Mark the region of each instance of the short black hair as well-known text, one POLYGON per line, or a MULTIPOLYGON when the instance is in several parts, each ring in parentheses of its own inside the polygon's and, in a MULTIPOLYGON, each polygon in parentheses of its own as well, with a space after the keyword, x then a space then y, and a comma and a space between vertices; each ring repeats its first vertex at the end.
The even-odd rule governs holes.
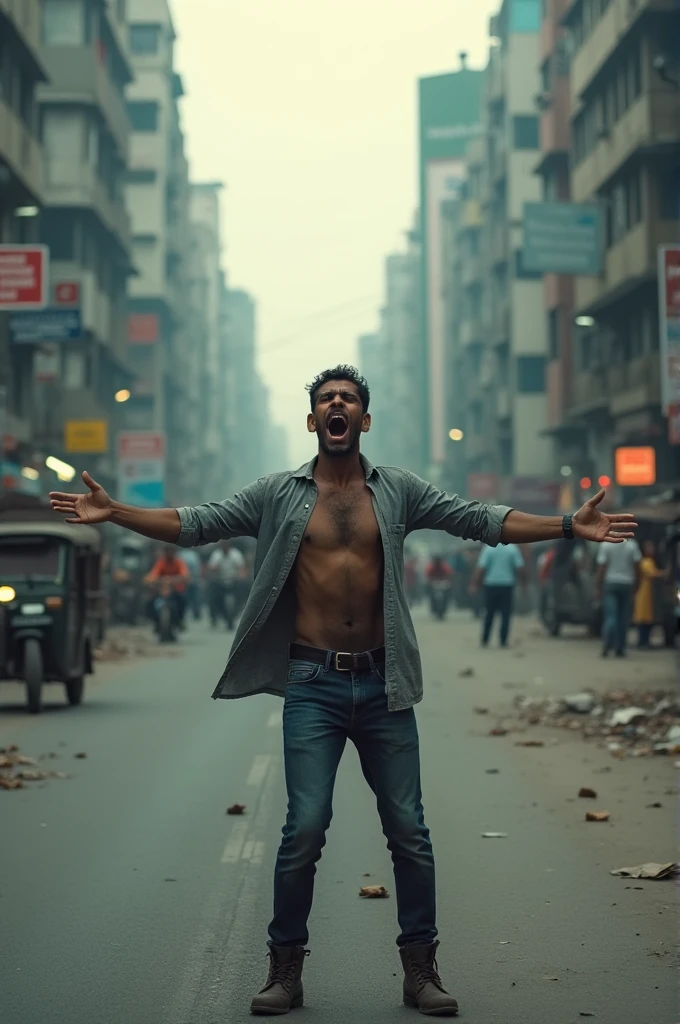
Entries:
POLYGON ((330 381, 345 380, 352 382, 356 385, 362 404, 363 414, 368 411, 370 399, 370 390, 366 380, 353 365, 340 364, 333 368, 324 370, 315 377, 311 383, 305 386, 310 396, 311 409, 314 413, 317 394, 322 387, 330 381))

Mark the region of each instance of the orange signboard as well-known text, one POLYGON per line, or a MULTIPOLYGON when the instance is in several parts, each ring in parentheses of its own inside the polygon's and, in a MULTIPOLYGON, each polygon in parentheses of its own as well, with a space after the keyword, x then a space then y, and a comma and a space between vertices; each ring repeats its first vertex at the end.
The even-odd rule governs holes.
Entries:
POLYGON ((621 486, 649 486, 654 484, 656 480, 656 457, 655 448, 648 446, 634 446, 630 447, 618 447, 615 452, 615 467, 616 483, 621 486))

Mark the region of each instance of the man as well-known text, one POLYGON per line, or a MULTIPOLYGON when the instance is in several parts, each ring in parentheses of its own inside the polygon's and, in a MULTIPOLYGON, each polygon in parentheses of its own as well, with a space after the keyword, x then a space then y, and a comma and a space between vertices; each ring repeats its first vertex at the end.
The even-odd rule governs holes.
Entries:
POLYGON ((433 854, 421 800, 418 737, 413 706, 422 699, 422 675, 416 638, 403 589, 404 536, 416 529, 438 529, 488 543, 537 541, 577 535, 615 543, 628 536, 631 516, 604 516, 597 507, 605 492, 590 500, 572 518, 539 517, 446 495, 408 471, 372 466, 360 453, 360 437, 370 429, 368 385, 353 367, 339 366, 318 375, 309 387, 311 407, 306 429, 318 438, 318 455, 305 467, 259 479, 233 498, 192 508, 143 510, 115 502, 85 473, 85 495, 52 494, 53 508, 73 524, 111 522, 165 541, 192 547, 239 535, 258 537, 254 585, 235 637, 229 661, 213 697, 236 698, 263 691, 284 696, 284 754, 289 807, 274 878, 274 915, 269 927, 270 973, 250 1007, 255 1014, 281 1014, 302 1003, 302 975, 315 872, 331 817, 333 789, 338 766, 348 737, 357 745, 365 778, 374 792, 394 865, 405 1002, 427 1015, 446 1016, 457 1013, 457 1001, 445 990, 436 966, 435 882, 433 854))
POLYGON ((523 555, 515 544, 509 543, 495 547, 485 546, 480 555, 472 584, 473 590, 477 590, 483 580, 485 615, 482 633, 482 647, 488 646, 496 615, 500 614, 500 647, 507 647, 508 643, 515 588, 518 577, 525 583, 523 555))
POLYGON ((448 563, 441 554, 436 554, 428 565, 426 571, 426 579, 429 593, 431 613, 437 618, 444 619, 447 610, 453 581, 453 571, 448 563))
POLYGON ((626 656, 627 635, 632 613, 634 595, 639 579, 639 565, 641 557, 641 551, 636 541, 628 540, 615 548, 603 548, 597 554, 596 597, 602 601, 603 617, 603 641, 602 656, 607 657, 613 648, 617 657, 626 656))
POLYGON ((188 549, 181 552, 180 558, 184 563, 187 568, 189 576, 186 593, 187 605, 195 621, 199 621, 201 617, 201 605, 202 565, 200 557, 196 551, 192 549, 188 549))
POLYGON ((218 606, 229 630, 234 629, 234 622, 238 608, 238 586, 245 572, 245 559, 240 550, 229 541, 225 539, 211 555, 208 564, 208 569, 215 577, 219 586, 219 601, 218 606))
MULTIPOLYGON (((190 575, 188 567, 172 545, 166 544, 160 552, 154 565, 145 578, 146 584, 154 584, 163 578, 172 579, 173 583, 173 601, 175 606, 176 624, 183 628, 186 611, 186 589, 190 579, 190 575)), ((152 599, 149 606, 152 620, 157 622, 155 601, 152 599)))

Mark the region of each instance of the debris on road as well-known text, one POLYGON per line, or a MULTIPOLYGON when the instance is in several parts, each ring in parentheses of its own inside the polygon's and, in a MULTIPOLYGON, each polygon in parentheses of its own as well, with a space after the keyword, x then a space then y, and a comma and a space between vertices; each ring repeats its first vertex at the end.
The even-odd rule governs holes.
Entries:
POLYGON ((247 808, 244 804, 235 803, 227 808, 226 814, 230 816, 239 816, 244 814, 247 808))
POLYGON ((389 892, 383 885, 372 885, 370 886, 365 886, 361 887, 359 893, 360 897, 370 899, 376 899, 380 898, 384 899, 389 898, 389 892))
POLYGON ((544 741, 538 740, 534 740, 530 739, 528 740, 521 740, 516 742, 515 746, 525 747, 532 748, 540 748, 545 746, 544 741))
POLYGON ((553 727, 580 733, 586 739, 600 740, 613 757, 619 759, 680 754, 680 699, 676 693, 663 691, 645 692, 613 690, 600 695, 584 691, 564 698, 517 695, 513 702, 518 719, 513 727, 520 728, 527 724, 553 727))
POLYGON ((464 678, 473 677, 475 674, 475 669, 472 667, 467 667, 459 672, 459 677, 464 678))
POLYGON ((148 627, 113 627, 108 630, 106 638, 93 652, 94 660, 101 662, 116 662, 144 657, 179 657, 183 655, 182 649, 176 646, 160 645, 148 627))
POLYGON ((75 754, 74 753, 74 758, 77 759, 87 759, 87 755, 88 756, 86 752, 79 752, 75 754))
POLYGON ((657 801, 646 805, 648 809, 659 809, 663 808, 663 804, 661 802, 657 801))
POLYGON ((509 730, 502 726, 496 726, 490 730, 489 735, 492 736, 503 736, 507 735, 508 731, 509 730))
POLYGON ((593 799, 597 799, 597 792, 591 788, 587 787, 581 787, 578 794, 578 798, 593 799))
POLYGON ((590 822, 607 822, 610 818, 610 812, 606 811, 586 811, 585 821, 590 822))
POLYGON ((69 777, 63 773, 39 770, 32 766, 38 766, 38 761, 34 758, 21 754, 17 746, 13 745, 0 751, 0 789, 8 790, 17 790, 23 788, 24 782, 35 782, 69 777))
POLYGON ((479 715, 485 715, 489 713, 489 708, 487 707, 477 706, 474 708, 474 712, 479 715))
POLYGON ((582 1017, 595 1017, 596 1015, 594 1012, 590 1011, 580 1011, 579 1015, 582 1017))
POLYGON ((675 862, 661 863, 650 862, 632 867, 625 867, 613 870, 609 873, 615 876, 626 878, 644 879, 653 880, 661 880, 671 878, 680 872, 680 866, 675 862))
POLYGON ((496 768, 485 769, 486 774, 499 774, 500 770, 496 768))
POLYGON ((498 832, 486 832, 482 834, 482 838, 487 838, 500 839, 508 837, 508 833, 498 832))

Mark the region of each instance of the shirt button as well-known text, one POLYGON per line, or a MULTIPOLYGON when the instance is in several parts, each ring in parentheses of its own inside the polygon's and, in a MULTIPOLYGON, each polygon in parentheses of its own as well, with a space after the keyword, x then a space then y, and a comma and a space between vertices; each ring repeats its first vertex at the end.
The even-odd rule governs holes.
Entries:
POLYGON ((309 508, 309 504, 305 504, 304 508, 307 509, 309 508))

